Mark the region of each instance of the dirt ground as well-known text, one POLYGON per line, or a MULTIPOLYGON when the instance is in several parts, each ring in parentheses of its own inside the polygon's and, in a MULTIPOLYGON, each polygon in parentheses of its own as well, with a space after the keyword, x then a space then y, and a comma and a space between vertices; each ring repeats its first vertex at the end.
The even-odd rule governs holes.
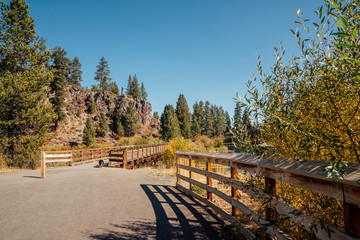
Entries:
POLYGON ((159 176, 146 169, 127 170, 109 167, 97 168, 94 163, 82 166, 54 168, 48 168, 46 179, 40 179, 40 170, 13 172, 0 175, 0 239, 126 239, 232 239, 231 234, 210 214, 202 207, 196 204, 173 187, 175 183, 175 179, 168 176, 159 176))

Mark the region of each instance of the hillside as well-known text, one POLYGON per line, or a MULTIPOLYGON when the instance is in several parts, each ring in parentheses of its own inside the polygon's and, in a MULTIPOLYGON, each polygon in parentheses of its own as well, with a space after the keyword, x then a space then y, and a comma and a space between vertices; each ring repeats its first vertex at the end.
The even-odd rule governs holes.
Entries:
POLYGON ((153 118, 151 113, 152 107, 150 103, 140 98, 133 99, 133 98, 125 94, 117 95, 108 91, 100 92, 96 90, 90 90, 75 86, 68 86, 66 90, 65 102, 66 106, 64 109, 66 115, 66 119, 59 123, 57 130, 51 133, 51 140, 46 144, 50 146, 54 145, 75 146, 82 144, 83 129, 84 129, 86 119, 90 117, 93 121, 95 128, 98 126, 101 114, 104 113, 107 117, 110 130, 108 134, 103 138, 98 138, 96 142, 106 142, 116 144, 119 138, 114 132, 113 122, 114 122, 116 113, 121 109, 121 110, 124 115, 131 100, 134 104, 139 114, 139 121, 141 127, 139 131, 139 136, 148 136, 152 135, 157 136, 159 135, 160 124, 158 119, 153 118), (94 101, 96 106, 94 113, 90 113, 91 101, 94 101))

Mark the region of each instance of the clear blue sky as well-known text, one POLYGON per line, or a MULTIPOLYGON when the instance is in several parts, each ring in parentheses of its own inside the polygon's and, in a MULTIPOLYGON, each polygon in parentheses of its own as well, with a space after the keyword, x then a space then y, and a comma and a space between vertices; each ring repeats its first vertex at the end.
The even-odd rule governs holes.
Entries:
POLYGON ((284 41, 284 45, 289 55, 299 53, 296 41, 289 29, 296 28, 297 12, 300 8, 304 16, 315 20, 314 9, 324 1, 316 0, 275 0, 271 1, 209 0, 107 0, 100 1, 87 0, 27 0, 30 7, 30 15, 34 17, 38 35, 46 37, 48 49, 59 46, 67 51, 70 58, 77 56, 82 64, 84 87, 95 84, 94 73, 102 55, 108 60, 113 80, 121 87, 126 87, 128 75, 137 74, 139 81, 143 81, 154 111, 162 112, 165 104, 175 104, 180 93, 184 94, 191 110, 195 101, 204 100, 223 107, 232 115, 235 104, 233 99, 238 91, 241 97, 246 93, 245 83, 250 77, 252 72, 256 72, 257 55, 261 53, 265 68, 269 68, 273 62, 273 47, 284 41))

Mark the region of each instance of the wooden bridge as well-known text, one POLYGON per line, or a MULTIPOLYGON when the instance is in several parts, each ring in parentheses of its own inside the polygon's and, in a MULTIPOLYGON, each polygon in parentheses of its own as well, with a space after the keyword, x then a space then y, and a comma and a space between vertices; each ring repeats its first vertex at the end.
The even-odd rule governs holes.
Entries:
POLYGON ((45 178, 46 172, 46 164, 51 163, 66 162, 71 166, 103 160, 109 160, 108 166, 115 166, 130 169, 145 166, 156 165, 157 161, 161 160, 163 152, 168 144, 169 143, 160 143, 158 144, 153 144, 129 146, 125 146, 108 148, 85 149, 77 150, 51 151, 43 151, 41 154, 42 178, 45 178))
POLYGON ((360 238, 360 164, 349 164, 347 171, 348 175, 344 179, 335 181, 326 178, 326 174, 323 170, 328 164, 318 161, 296 161, 292 159, 280 159, 276 160, 245 155, 224 153, 204 153, 184 151, 176 151, 177 161, 177 188, 192 196, 205 204, 234 225, 248 239, 258 239, 255 235, 241 223, 240 218, 249 217, 253 223, 264 229, 273 239, 291 239, 282 229, 273 222, 278 214, 309 231, 314 233, 317 239, 337 239, 352 240, 360 238), (276 197, 276 184, 281 182, 306 189, 341 201, 343 208, 345 230, 340 230, 330 224, 320 220, 276 197), (263 188, 265 191, 239 180, 238 171, 264 176, 263 188), (241 193, 245 193, 253 199, 267 205, 264 216, 244 204, 241 193), (222 190, 213 185, 213 179, 231 186, 231 193, 222 190), (213 194, 232 206, 230 210, 223 208, 213 201, 213 194), (228 174, 220 174, 213 171, 212 164, 221 165, 230 170, 228 174), (193 191, 200 188, 207 192, 206 197, 193 191))

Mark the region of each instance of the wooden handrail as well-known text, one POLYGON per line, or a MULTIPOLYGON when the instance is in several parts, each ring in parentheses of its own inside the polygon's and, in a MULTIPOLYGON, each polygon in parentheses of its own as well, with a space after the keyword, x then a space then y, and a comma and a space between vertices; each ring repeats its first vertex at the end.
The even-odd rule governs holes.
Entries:
MULTIPOLYGON (((275 218, 273 209, 266 208, 266 218, 263 218, 237 199, 239 190, 261 201, 271 199, 272 206, 277 212, 290 218, 294 222, 302 225, 310 232, 312 224, 317 224, 318 228, 314 232, 319 239, 329 239, 329 232, 330 230, 332 239, 357 239, 360 235, 360 164, 348 164, 347 172, 348 174, 345 178, 334 182, 332 179, 326 179, 326 173, 323 171, 327 164, 319 161, 296 161, 292 159, 279 158, 278 160, 237 154, 223 153, 193 152, 185 151, 177 151, 175 154, 177 161, 176 165, 177 169, 177 184, 178 188, 195 197, 206 204, 227 219, 234 221, 238 218, 238 209, 246 215, 251 215, 254 222, 260 225, 268 224, 275 218), (329 224, 324 225, 321 221, 312 217, 293 206, 289 206, 283 201, 275 198, 275 180, 281 181, 289 184, 297 186, 344 201, 345 232, 339 230, 329 224), (237 179, 237 175, 238 169, 244 170, 261 175, 265 176, 265 191, 253 188, 237 179), (231 204, 233 209, 233 216, 224 214, 223 210, 219 211, 219 207, 212 204, 212 193, 231 204), (212 178, 230 185, 232 189, 232 195, 230 196, 211 186, 212 178), (211 171, 211 163, 219 164, 229 167, 231 171, 231 177, 224 176, 211 171), (186 188, 180 184, 180 179, 188 183, 207 190, 207 199, 186 188), (192 179, 192 172, 205 176, 207 180, 207 184, 202 183, 192 179), (196 160, 206 163, 206 170, 194 167, 190 162, 196 160), (180 168, 189 172, 189 177, 180 174, 180 168), (181 158, 189 160, 189 164, 185 165, 180 163, 181 158)), ((268 234, 279 239, 287 239, 288 236, 275 227, 267 227, 268 234)), ((238 222, 239 229, 249 240, 254 237, 247 229, 238 222)))
POLYGON ((41 151, 41 158, 42 178, 46 178, 45 177, 46 162, 69 162, 70 167, 73 163, 76 164, 80 164, 88 162, 93 162, 95 161, 108 159, 111 151, 123 151, 122 155, 124 164, 125 167, 129 161, 134 161, 134 159, 139 159, 141 154, 144 159, 144 148, 152 148, 155 146, 164 146, 170 143, 161 143, 157 144, 147 144, 141 145, 123 146, 107 148, 80 149, 76 150, 47 151, 41 151), (66 158, 60 159, 58 158, 67 156, 66 158), (50 161, 46 160, 50 158, 50 161))

